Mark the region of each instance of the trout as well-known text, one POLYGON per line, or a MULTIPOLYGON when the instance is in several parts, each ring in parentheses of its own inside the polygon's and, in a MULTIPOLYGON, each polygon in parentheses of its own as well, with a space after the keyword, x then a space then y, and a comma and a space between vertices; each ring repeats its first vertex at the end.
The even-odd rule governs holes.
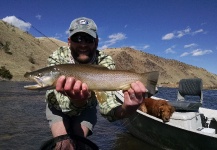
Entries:
POLYGON ((151 95, 155 94, 155 90, 158 79, 159 73, 158 71, 149 72, 140 74, 131 71, 123 70, 109 70, 108 68, 101 66, 97 65, 75 64, 61 64, 59 65, 51 66, 47 67, 31 72, 26 72, 24 76, 24 77, 29 78, 34 80, 37 84, 24 86, 25 89, 32 90, 48 88, 50 89, 54 89, 56 84, 57 79, 62 75, 76 77, 74 78, 82 81, 82 82, 87 84, 88 85, 88 89, 94 91, 111 91, 126 90, 130 88, 130 84, 136 81, 140 81, 145 85, 151 95))

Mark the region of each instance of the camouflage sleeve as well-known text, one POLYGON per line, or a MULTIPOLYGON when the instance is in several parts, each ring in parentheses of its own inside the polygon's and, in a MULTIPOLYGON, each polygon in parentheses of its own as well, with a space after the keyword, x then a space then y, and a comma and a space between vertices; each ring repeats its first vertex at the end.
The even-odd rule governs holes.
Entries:
POLYGON ((48 66, 52 66, 54 65, 61 64, 70 63, 70 58, 69 51, 68 47, 62 46, 64 47, 61 47, 59 48, 50 55, 47 60, 48 66))
MULTIPOLYGON (((50 55, 47 60, 47 65, 49 66, 58 65, 56 64, 61 64, 70 63, 70 60, 69 56, 70 58, 69 52, 70 52, 68 48, 69 47, 61 47, 59 48, 50 55)), ((69 101, 68 97, 64 96, 60 93, 56 92, 56 90, 47 90, 46 95, 46 100, 50 105, 51 103, 54 107, 55 105, 58 110, 57 106, 62 104, 58 104, 57 100, 58 101, 61 101, 62 103, 67 104, 69 105, 69 101)), ((66 110, 61 110, 64 111, 68 111, 66 110)), ((66 109, 66 106, 65 107, 66 109)), ((67 107, 68 109, 68 106, 67 107)))
MULTIPOLYGON (((102 98, 104 94, 104 99, 100 100, 98 100, 99 102, 99 107, 101 115, 106 118, 110 121, 112 122, 113 121, 117 120, 114 115, 115 109, 118 106, 122 104, 120 103, 116 100, 116 97, 114 91, 107 91, 103 93, 101 91, 100 93, 102 98)), ((99 65, 101 65, 113 70, 115 69, 115 64, 111 56, 104 56, 103 58, 103 53, 102 55, 101 53, 102 57, 99 61, 99 65)), ((97 99, 99 97, 98 95, 97 99)), ((97 97, 97 92, 96 95, 97 97)))

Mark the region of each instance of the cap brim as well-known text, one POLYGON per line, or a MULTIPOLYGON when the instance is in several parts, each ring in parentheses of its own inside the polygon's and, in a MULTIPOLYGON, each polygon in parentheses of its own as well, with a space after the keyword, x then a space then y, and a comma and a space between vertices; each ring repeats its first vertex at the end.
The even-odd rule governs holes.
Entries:
POLYGON ((95 38, 97 37, 96 32, 95 32, 91 30, 73 30, 73 31, 69 33, 69 37, 70 37, 76 33, 80 32, 84 32, 90 35, 95 38))

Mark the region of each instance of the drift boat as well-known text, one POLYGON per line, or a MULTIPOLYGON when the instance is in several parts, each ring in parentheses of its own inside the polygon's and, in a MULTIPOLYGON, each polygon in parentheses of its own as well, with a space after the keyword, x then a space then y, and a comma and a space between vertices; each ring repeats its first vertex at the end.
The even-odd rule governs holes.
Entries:
MULTIPOLYGON (((138 110, 135 114, 124 120, 126 122, 126 126, 130 133, 136 137, 144 141, 163 149, 180 150, 205 150, 203 149, 212 150, 217 150, 217 110, 209 109, 202 107, 203 100, 202 83, 201 79, 195 78, 197 79, 184 79, 180 80, 179 85, 177 97, 177 101, 169 101, 169 103, 175 107, 175 111, 171 117, 169 122, 165 123, 162 120, 138 110), (185 97, 190 95, 194 97, 196 96, 200 97, 199 102, 189 101, 185 100, 185 97)), ((122 92, 118 91, 116 95, 123 103, 123 96, 122 92)), ((153 99, 158 100, 161 98, 152 96, 153 99)))

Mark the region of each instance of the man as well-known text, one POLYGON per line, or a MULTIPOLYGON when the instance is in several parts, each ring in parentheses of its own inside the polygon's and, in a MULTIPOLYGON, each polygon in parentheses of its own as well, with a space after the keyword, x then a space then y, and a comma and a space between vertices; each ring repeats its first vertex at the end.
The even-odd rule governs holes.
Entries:
MULTIPOLYGON (((46 99, 48 104, 46 110, 46 115, 50 125, 53 136, 54 137, 67 134, 75 134, 80 136, 85 137, 92 134, 93 127, 96 123, 96 108, 97 102, 96 98, 95 93, 88 90, 87 84, 72 77, 61 76, 57 81, 55 90, 51 90, 47 91, 46 95, 46 99)), ((93 64, 105 66, 109 69, 115 69, 115 65, 111 57, 105 54, 101 51, 97 51, 98 43, 97 27, 93 20, 88 18, 82 17, 76 19, 72 21, 69 28, 68 47, 61 47, 52 54, 48 59, 48 64, 51 65, 71 63, 81 64, 93 64)), ((133 113, 134 113, 141 103, 143 98, 142 95, 146 90, 145 86, 141 82, 137 81, 137 82, 131 84, 131 88, 124 92, 124 103, 122 104, 117 101, 114 92, 108 91, 101 93, 106 95, 106 100, 105 98, 99 102, 100 113, 110 121, 113 121, 127 117, 133 113)))

